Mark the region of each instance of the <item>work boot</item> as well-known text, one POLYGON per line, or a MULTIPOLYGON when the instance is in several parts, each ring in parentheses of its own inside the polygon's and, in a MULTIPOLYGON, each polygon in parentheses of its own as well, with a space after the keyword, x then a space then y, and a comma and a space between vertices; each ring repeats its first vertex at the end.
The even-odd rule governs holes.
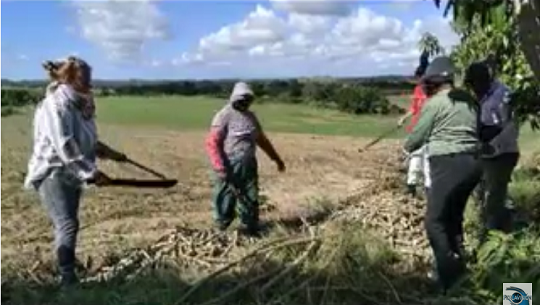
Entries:
POLYGON ((214 226, 217 230, 221 232, 225 232, 229 227, 231 223, 232 222, 226 222, 216 221, 214 224, 214 226))
POLYGON ((427 273, 427 278, 432 281, 434 282, 438 282, 439 281, 439 277, 438 272, 436 266, 433 266, 431 270, 427 273))
POLYGON ((79 283, 79 280, 75 272, 73 271, 69 272, 61 273, 60 278, 60 285, 65 288, 73 287, 79 283))
POLYGON ((407 188, 406 192, 408 196, 409 195, 414 198, 417 196, 417 189, 416 185, 412 184, 407 184, 407 188))
POLYGON ((257 238, 261 237, 261 229, 258 224, 249 225, 243 224, 239 227, 239 233, 248 237, 253 237, 257 238))
POLYGON ((75 256, 75 250, 64 246, 62 246, 57 249, 57 255, 58 265, 60 276, 60 282, 61 286, 65 287, 74 285, 79 282, 78 278, 75 272, 75 265, 76 261, 75 256))
POLYGON ((455 253, 451 253, 449 258, 451 258, 446 262, 448 265, 444 267, 444 274, 440 274, 438 279, 444 294, 446 295, 449 291, 459 287, 463 283, 466 278, 467 273, 467 269, 464 260, 455 253))

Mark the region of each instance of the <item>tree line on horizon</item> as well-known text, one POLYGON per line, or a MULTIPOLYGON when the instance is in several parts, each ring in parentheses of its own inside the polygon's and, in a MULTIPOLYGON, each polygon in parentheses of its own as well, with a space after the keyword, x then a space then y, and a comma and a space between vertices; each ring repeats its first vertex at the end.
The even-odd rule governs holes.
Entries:
MULTIPOLYGON (((249 81, 259 103, 270 103, 275 102, 293 104, 308 104, 316 107, 336 109, 347 113, 358 114, 396 114, 405 112, 400 107, 391 103, 388 98, 390 96, 408 94, 412 91, 414 84, 405 78, 401 79, 333 79, 283 79, 255 80, 249 81)), ((236 80, 220 80, 216 81, 202 80, 198 81, 135 82, 127 82, 122 85, 118 83, 101 83, 95 84, 95 96, 100 97, 123 96, 145 96, 149 97, 162 96, 206 96, 225 99, 229 96, 236 80)), ((5 115, 13 113, 10 109, 36 103, 43 98, 45 83, 43 80, 40 84, 34 83, 22 83, 6 85, 2 88, 2 110, 5 115)))

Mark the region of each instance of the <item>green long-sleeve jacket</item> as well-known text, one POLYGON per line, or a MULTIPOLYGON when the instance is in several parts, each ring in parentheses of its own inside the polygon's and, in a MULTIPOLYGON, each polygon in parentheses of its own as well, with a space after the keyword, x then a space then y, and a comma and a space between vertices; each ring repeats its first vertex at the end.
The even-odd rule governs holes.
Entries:
POLYGON ((411 133, 407 138, 404 147, 407 152, 412 152, 427 144, 429 156, 445 155, 455 153, 475 153, 478 147, 477 128, 477 105, 471 95, 464 91, 456 89, 448 89, 440 92, 430 98, 425 104, 422 109, 419 120, 411 133))

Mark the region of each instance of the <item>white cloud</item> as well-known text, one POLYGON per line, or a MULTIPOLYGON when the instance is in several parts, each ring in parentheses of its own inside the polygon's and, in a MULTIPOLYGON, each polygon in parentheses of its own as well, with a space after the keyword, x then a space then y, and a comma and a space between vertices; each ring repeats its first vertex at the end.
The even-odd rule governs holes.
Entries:
POLYGON ((211 52, 214 51, 240 51, 245 50, 254 45, 261 44, 278 42, 284 39, 286 34, 285 27, 285 23, 275 15, 273 11, 264 8, 258 5, 255 10, 249 14, 245 20, 239 23, 224 27, 217 32, 201 39, 198 47, 203 51, 211 52))
POLYGON ((391 71, 391 67, 395 67, 397 73, 411 73, 417 63, 419 55, 417 44, 422 34, 427 30, 439 38, 442 45, 447 48, 458 43, 458 37, 450 28, 448 21, 436 15, 415 21, 410 24, 395 18, 379 14, 362 6, 345 16, 316 16, 293 12, 283 17, 260 5, 243 20, 224 27, 202 38, 194 51, 183 54, 172 63, 178 65, 187 64, 238 63, 242 66, 257 67, 269 66, 285 68, 289 71, 292 67, 316 65, 318 70, 330 70, 338 64, 360 73, 377 73, 377 69, 391 71))
POLYGON ((19 60, 25 61, 29 59, 29 57, 27 55, 23 54, 19 54, 17 57, 18 61, 19 60))
POLYGON ((168 23, 165 17, 159 10, 155 3, 149 0, 130 1, 108 0, 103 1, 73 1, 72 3, 77 10, 77 19, 81 29, 80 30, 83 37, 103 50, 108 58, 112 60, 119 61, 134 60, 139 58, 142 53, 145 46, 150 40, 164 40, 170 38, 171 34, 168 23))
POLYGON ((288 20, 288 24, 293 28, 305 34, 309 35, 318 34, 326 30, 330 27, 332 22, 332 18, 325 16, 316 16, 306 15, 295 13, 290 13, 288 20))
POLYGON ((196 53, 184 53, 180 58, 173 61, 173 64, 189 63, 189 64, 208 61, 213 62, 219 62, 221 58, 238 56, 249 53, 252 48, 258 46, 265 46, 281 42, 288 36, 287 23, 270 10, 258 5, 243 21, 223 27, 216 32, 200 38, 196 53))
POLYGON ((337 16, 342 16, 346 15, 351 11, 353 2, 352 1, 330 0, 271 0, 273 7, 277 9, 293 13, 303 14, 308 15, 321 15, 328 16, 332 15, 337 16))

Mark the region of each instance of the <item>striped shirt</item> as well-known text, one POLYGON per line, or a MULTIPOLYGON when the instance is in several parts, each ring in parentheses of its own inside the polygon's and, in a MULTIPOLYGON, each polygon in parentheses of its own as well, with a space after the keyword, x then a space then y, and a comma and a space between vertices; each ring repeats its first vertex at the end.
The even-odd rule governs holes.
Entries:
POLYGON ((47 95, 44 100, 39 103, 34 114, 33 129, 33 150, 28 165, 28 170, 24 184, 25 188, 32 189, 37 188, 41 182, 57 169, 67 169, 67 178, 75 185, 82 185, 87 180, 93 177, 96 171, 96 157, 97 131, 93 115, 89 117, 85 116, 83 109, 86 104, 83 96, 79 94, 69 85, 61 84, 48 89, 47 95))

